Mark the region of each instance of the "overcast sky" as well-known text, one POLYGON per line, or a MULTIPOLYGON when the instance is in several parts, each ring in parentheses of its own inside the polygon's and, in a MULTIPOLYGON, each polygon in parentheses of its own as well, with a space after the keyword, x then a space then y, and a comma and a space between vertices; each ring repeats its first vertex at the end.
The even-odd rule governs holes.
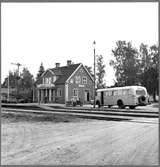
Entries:
MULTIPOLYGON (((71 60, 75 63, 83 63, 84 65, 93 66, 93 41, 96 40, 96 54, 103 55, 106 66, 106 74, 105 79, 108 86, 113 84, 114 74, 113 68, 109 66, 109 62, 113 57, 111 50, 115 48, 117 40, 121 40, 132 41, 133 46, 138 47, 142 42, 149 45, 158 43, 158 3, 148 3, 1 3, 1 10, 2 46, 2 58, 1 56, 2 64, 2 83, 7 75, 9 70, 14 70, 18 68, 10 63, 20 63, 27 67, 34 76, 35 77, 39 69, 41 62, 43 62, 45 69, 55 67, 55 63, 59 62, 61 66, 66 65, 66 60, 71 60)), ((23 67, 19 67, 21 72, 23 67)))

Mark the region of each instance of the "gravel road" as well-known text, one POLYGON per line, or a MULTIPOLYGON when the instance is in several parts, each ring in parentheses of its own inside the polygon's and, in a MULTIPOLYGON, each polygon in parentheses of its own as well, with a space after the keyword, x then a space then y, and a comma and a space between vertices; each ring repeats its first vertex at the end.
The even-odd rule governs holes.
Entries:
POLYGON ((2 115, 1 138, 1 164, 4 165, 98 165, 158 165, 158 118, 139 119, 131 121, 114 121, 94 120, 77 118, 67 121, 60 121, 56 122, 52 120, 31 119, 27 119, 15 117, 10 118, 2 115))

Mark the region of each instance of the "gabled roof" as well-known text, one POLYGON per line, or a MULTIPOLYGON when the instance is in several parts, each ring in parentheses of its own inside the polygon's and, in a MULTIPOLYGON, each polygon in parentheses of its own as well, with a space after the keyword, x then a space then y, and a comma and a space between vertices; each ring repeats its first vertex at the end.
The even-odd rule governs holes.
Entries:
POLYGON ((76 64, 72 64, 68 66, 66 66, 50 69, 53 71, 57 71, 54 73, 60 74, 58 75, 62 75, 55 81, 55 84, 64 84, 66 81, 78 67, 79 67, 80 63, 76 64))
POLYGON ((80 63, 77 64, 72 64, 68 66, 64 66, 55 68, 50 68, 45 71, 41 76, 39 80, 40 83, 42 80, 42 78, 47 71, 49 71, 53 74, 57 76, 59 76, 59 77, 55 82, 54 84, 56 85, 57 84, 63 84, 71 77, 73 76, 71 75, 75 75, 74 74, 82 65, 87 72, 93 81, 93 79, 91 75, 85 67, 86 66, 84 66, 80 63))
POLYGON ((57 76, 58 75, 62 75, 61 68, 62 67, 57 67, 59 68, 53 68, 49 70, 51 71, 57 76))

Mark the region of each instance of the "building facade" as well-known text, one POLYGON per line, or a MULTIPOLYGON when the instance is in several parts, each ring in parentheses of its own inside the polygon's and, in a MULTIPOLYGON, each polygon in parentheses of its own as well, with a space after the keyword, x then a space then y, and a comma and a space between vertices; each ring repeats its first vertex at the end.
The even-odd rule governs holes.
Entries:
POLYGON ((72 62, 68 60, 66 66, 64 66, 60 67, 60 63, 56 63, 56 64, 55 68, 49 69, 46 70, 41 76, 39 80, 36 84, 36 97, 33 99, 37 101, 37 102, 44 103, 66 103, 67 101, 71 101, 73 98, 79 100, 85 104, 90 103, 93 99, 94 81, 91 75, 87 69, 82 63, 76 64, 72 64, 72 62))

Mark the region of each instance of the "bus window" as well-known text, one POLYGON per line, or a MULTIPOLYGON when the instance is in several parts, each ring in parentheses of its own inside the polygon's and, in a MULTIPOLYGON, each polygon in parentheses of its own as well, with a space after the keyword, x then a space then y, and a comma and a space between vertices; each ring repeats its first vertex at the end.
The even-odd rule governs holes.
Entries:
POLYGON ((109 96, 109 94, 107 90, 105 93, 106 96, 109 96))
POLYGON ((108 95, 111 96, 112 96, 112 91, 108 91, 108 95))
POLYGON ((118 90, 114 90, 113 93, 114 96, 117 96, 118 94, 118 90))
POLYGON ((122 95, 122 90, 118 90, 118 95, 122 95))
POLYGON ((123 90, 122 91, 123 96, 124 95, 128 95, 129 94, 129 90, 127 89, 123 90))
POLYGON ((112 91, 112 96, 114 96, 114 91, 112 91))
POLYGON ((133 93, 131 89, 129 89, 128 92, 129 95, 132 95, 133 93))
POLYGON ((136 94, 139 95, 146 95, 146 94, 145 90, 141 89, 137 89, 139 90, 136 90, 136 94))

